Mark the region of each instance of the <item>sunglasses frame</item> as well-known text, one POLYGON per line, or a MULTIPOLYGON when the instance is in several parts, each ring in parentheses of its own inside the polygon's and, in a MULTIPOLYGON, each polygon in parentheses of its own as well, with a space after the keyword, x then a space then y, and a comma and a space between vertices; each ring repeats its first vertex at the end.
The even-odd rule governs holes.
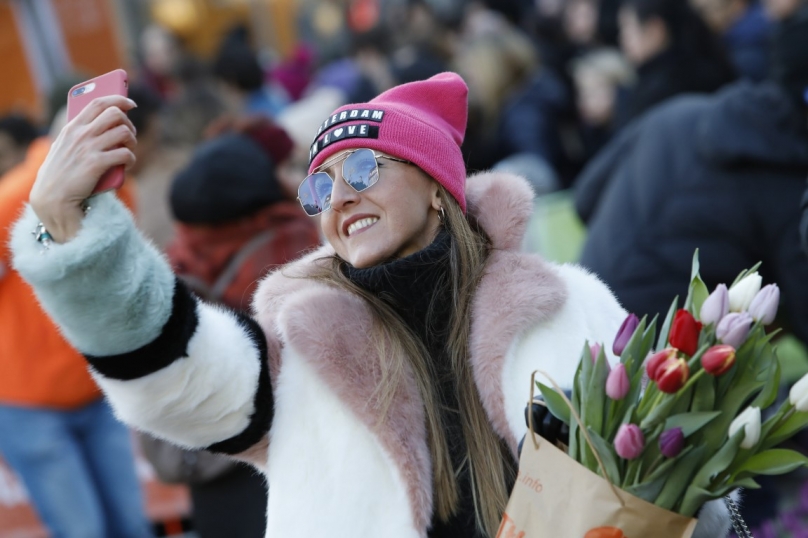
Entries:
MULTIPOLYGON (((374 150, 369 148, 355 148, 339 155, 323 163, 314 169, 314 171, 306 176, 298 188, 298 195, 297 200, 304 209, 304 212, 310 217, 315 217, 331 209, 329 201, 329 207, 313 215, 305 211, 305 207, 299 195, 300 189, 305 182, 313 176, 321 173, 326 175, 332 181, 332 190, 336 180, 327 172, 322 170, 342 161, 343 168, 345 162, 350 156, 359 151, 366 150, 371 152, 376 162, 376 167, 378 171, 378 159, 382 158, 406 164, 414 164, 410 161, 378 153, 374 150)), ((344 167, 341 171, 341 176, 344 182, 356 192, 362 192, 375 185, 378 181, 361 190, 356 189, 344 176, 344 167)))

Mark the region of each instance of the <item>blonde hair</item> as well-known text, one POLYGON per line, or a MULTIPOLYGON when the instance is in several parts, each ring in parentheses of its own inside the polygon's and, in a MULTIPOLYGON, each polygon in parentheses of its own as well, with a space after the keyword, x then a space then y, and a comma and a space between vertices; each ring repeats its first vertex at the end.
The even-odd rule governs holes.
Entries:
MULTIPOLYGON (((463 465, 468 466, 477 525, 480 530, 491 537, 495 536, 508 498, 508 487, 515 477, 515 462, 508 447, 493 430, 481 401, 468 360, 471 312, 474 294, 484 272, 491 245, 490 240, 474 219, 468 220, 457 202, 444 188, 440 187, 445 215, 442 223, 450 235, 449 274, 438 285, 450 288, 452 301, 452 313, 446 349, 457 384, 456 391, 466 449, 463 465)), ((375 343, 381 362, 382 378, 377 389, 383 422, 393 403, 393 396, 408 367, 412 369, 423 402, 427 426, 429 448, 433 464, 434 506, 439 519, 446 521, 458 510, 460 500, 457 479, 463 469, 453 469, 446 432, 446 418, 441 406, 434 364, 424 344, 389 303, 353 283, 342 270, 343 260, 334 255, 312 278, 364 298, 374 314, 375 343)))
POLYGON ((572 75, 576 79, 588 73, 592 73, 596 74, 615 86, 626 87, 635 83, 636 75, 631 65, 621 53, 615 49, 607 48, 600 48, 592 51, 582 56, 573 62, 571 68, 572 75))

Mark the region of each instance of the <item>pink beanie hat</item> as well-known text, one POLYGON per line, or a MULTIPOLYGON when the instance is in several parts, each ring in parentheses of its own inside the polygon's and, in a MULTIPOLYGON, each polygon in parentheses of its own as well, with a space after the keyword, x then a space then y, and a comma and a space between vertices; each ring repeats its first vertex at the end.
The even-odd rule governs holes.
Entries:
POLYGON ((310 149, 310 173, 334 154, 345 149, 363 147, 381 151, 412 162, 443 186, 456 198, 464 213, 466 209, 465 190, 466 170, 460 147, 463 141, 467 122, 467 86, 459 75, 445 71, 428 79, 396 86, 364 104, 351 104, 340 107, 322 124, 310 149))

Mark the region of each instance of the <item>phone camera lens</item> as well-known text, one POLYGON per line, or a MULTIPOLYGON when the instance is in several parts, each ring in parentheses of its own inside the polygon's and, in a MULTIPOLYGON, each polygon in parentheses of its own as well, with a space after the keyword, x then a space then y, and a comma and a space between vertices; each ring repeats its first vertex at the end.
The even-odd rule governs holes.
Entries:
POLYGON ((72 96, 74 97, 78 96, 86 92, 86 85, 85 87, 81 87, 74 90, 73 89, 72 96))

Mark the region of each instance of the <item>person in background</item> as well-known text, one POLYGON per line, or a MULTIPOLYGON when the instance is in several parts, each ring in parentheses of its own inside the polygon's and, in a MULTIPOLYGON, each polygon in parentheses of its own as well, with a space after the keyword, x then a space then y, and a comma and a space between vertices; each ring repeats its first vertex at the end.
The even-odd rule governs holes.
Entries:
POLYGON ((808 264, 799 251, 799 203, 808 171, 808 141, 803 94, 808 84, 808 17, 797 14, 783 24, 774 41, 772 80, 757 84, 740 81, 711 96, 687 96, 658 107, 614 139, 581 174, 576 183, 576 208, 590 230, 580 261, 609 282, 628 311, 665 315, 672 297, 685 295, 693 250, 700 248, 702 274, 709 287, 732 282, 741 269, 762 261, 761 273, 766 281, 779 283, 783 291, 783 313, 797 336, 808 343, 808 285, 804 277, 808 264))
MULTIPOLYGON (((11 224, 18 218, 51 145, 49 138, 41 137, 30 143, 23 160, 0 177, 0 454, 19 476, 39 517, 54 538, 140 538, 152 536, 136 474, 129 430, 117 420, 91 377, 83 358, 66 340, 40 307, 30 288, 11 267, 11 254, 8 245, 11 224)), ((134 203, 128 184, 118 194, 131 210, 134 203)), ((29 126, 25 130, 29 133, 37 130, 29 126)))
POLYGON ((690 0, 692 5, 700 14, 714 32, 723 39, 728 54, 739 76, 755 81, 760 81, 766 78, 768 71, 771 22, 766 16, 763 6, 756 0, 690 0))
POLYGON ((40 136, 39 129, 24 116, 16 114, 0 117, 0 178, 13 168, 24 161, 29 147, 34 140, 40 136))
POLYGON ((685 0, 625 0, 620 10, 620 42, 622 51, 637 70, 637 82, 632 89, 620 96, 615 126, 620 129, 652 107, 675 95, 693 92, 710 93, 735 79, 735 73, 719 39, 715 36, 685 0))
POLYGON ((259 114, 272 118, 276 117, 289 102, 289 98, 279 86, 265 84, 266 75, 250 42, 246 28, 240 26, 233 29, 223 40, 212 66, 213 77, 219 82, 219 87, 230 112, 236 115, 259 114))
POLYGON ((635 81, 635 74, 631 66, 617 50, 603 48, 591 51, 573 62, 571 69, 576 91, 576 101, 580 122, 581 143, 584 163, 589 161, 609 140, 613 133, 618 94, 622 91, 626 91, 635 81))

